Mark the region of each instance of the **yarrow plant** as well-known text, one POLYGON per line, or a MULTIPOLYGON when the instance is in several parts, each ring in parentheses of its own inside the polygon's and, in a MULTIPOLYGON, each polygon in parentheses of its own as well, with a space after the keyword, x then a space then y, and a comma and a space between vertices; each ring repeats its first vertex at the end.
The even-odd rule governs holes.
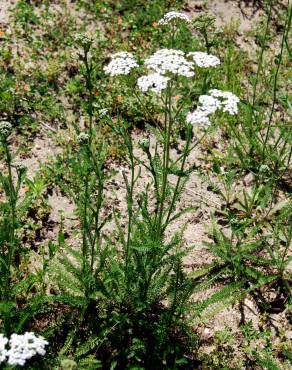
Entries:
MULTIPOLYGON (((131 312, 142 311, 145 316, 160 302, 163 295, 168 305, 165 315, 161 313, 160 326, 164 328, 156 338, 157 346, 152 341, 146 352, 148 364, 145 368, 153 368, 154 357, 149 354, 155 348, 163 348, 170 328, 182 314, 184 303, 190 300, 192 283, 185 274, 181 257, 187 253, 183 246, 182 235, 173 235, 169 245, 166 241, 166 231, 174 219, 178 218, 181 213, 176 208, 193 168, 188 168, 188 156, 199 143, 202 138, 196 138, 193 144, 193 124, 202 124, 207 127, 211 122, 209 116, 221 108, 225 111, 236 112, 237 98, 230 93, 216 93, 201 95, 195 102, 199 107, 196 112, 189 113, 186 118, 184 114, 188 101, 184 99, 178 104, 175 97, 182 81, 186 79, 196 85, 196 77, 195 70, 197 66, 214 67, 221 63, 217 57, 203 53, 186 55, 184 51, 171 48, 162 48, 144 60, 144 64, 135 74, 146 68, 150 73, 137 78, 136 84, 133 84, 133 78, 123 79, 123 83, 128 84, 144 111, 148 109, 143 100, 149 97, 137 95, 135 88, 143 93, 152 92, 158 94, 157 101, 160 107, 159 111, 164 113, 159 115, 149 109, 147 112, 157 126, 152 132, 157 133, 157 139, 147 138, 139 141, 139 148, 143 151, 145 158, 136 157, 133 147, 132 138, 126 122, 114 121, 110 126, 124 141, 128 152, 129 176, 123 172, 127 197, 127 206, 128 216, 126 230, 116 220, 118 229, 121 230, 120 241, 123 251, 123 272, 119 279, 126 284, 121 286, 124 304, 131 312), (171 147, 178 121, 184 122, 185 139, 181 154, 177 159, 172 158, 171 147), (140 166, 144 166, 151 176, 151 180, 145 186, 145 190, 138 195, 138 200, 135 199, 135 187, 141 172, 140 166), (185 294, 182 303, 180 294, 185 294)), ((128 57, 128 54, 119 53, 117 63, 114 59, 104 68, 112 77, 130 73, 135 64, 133 55, 130 56, 129 66, 120 73, 120 55, 128 57)), ((141 325, 130 318, 134 328, 141 325)), ((165 22, 176 17, 167 16, 165 22)), ((206 129, 202 137, 208 133, 206 129)))
POLYGON ((113 76, 128 75, 134 67, 135 68, 139 67, 139 66, 134 57, 131 53, 127 52, 119 52, 112 55, 111 56, 111 61, 108 65, 104 67, 104 71, 111 76, 113 76))
POLYGON ((0 363, 7 361, 8 364, 12 366, 25 366, 26 361, 30 359, 36 355, 44 356, 46 352, 45 348, 49 343, 41 336, 37 336, 32 332, 26 332, 22 335, 16 334, 12 334, 9 340, 0 333, 0 363), (7 351, 6 346, 9 342, 9 348, 7 351))
MULTIPOLYGON (((196 78, 195 70, 199 62, 181 50, 172 47, 160 49, 144 60, 140 68, 134 54, 124 51, 113 54, 109 63, 102 70, 112 78, 111 83, 119 80, 118 86, 126 87, 124 91, 131 92, 143 109, 153 120, 152 131, 156 138, 149 137, 139 141, 138 155, 131 134, 131 122, 120 112, 112 119, 109 114, 104 122, 120 137, 126 151, 128 168, 121 170, 125 187, 126 217, 115 208, 110 215, 104 197, 110 176, 106 163, 107 144, 103 142, 99 146, 96 127, 92 123, 100 113, 94 114, 92 109, 88 109, 89 121, 89 130, 78 131, 77 141, 80 145, 69 162, 70 168, 67 175, 70 179, 68 186, 76 207, 80 223, 80 251, 68 246, 60 261, 68 275, 59 279, 60 291, 74 292, 72 306, 80 299, 82 309, 75 328, 70 331, 61 352, 65 354, 69 349, 66 342, 79 346, 77 338, 83 320, 94 317, 92 333, 97 330, 105 332, 103 322, 112 328, 101 345, 110 347, 111 359, 121 368, 139 364, 139 368, 175 368, 176 361, 180 358, 183 345, 170 344, 173 333, 182 331, 182 338, 193 341, 193 331, 185 326, 184 317, 190 313, 191 298, 196 282, 185 273, 182 258, 188 254, 182 239, 182 231, 174 234, 168 226, 186 210, 178 211, 177 206, 193 168, 188 161, 189 155, 208 131, 204 132, 201 138, 194 138, 192 122, 185 114, 189 99, 182 97, 181 102, 176 99, 178 90, 185 91, 187 83, 191 82, 197 97, 201 93, 196 78), (182 126, 185 136, 179 157, 173 158, 171 147, 179 127, 178 122, 182 126), (142 165, 149 175, 143 191, 137 191, 136 184, 141 181, 142 165), (110 219, 116 226, 112 233, 104 227, 110 219), (154 100, 159 107, 156 112, 150 104, 153 97, 148 92, 156 93, 154 100), (105 318, 103 313, 115 309, 115 317, 105 318), (155 317, 155 322, 149 326, 149 317, 155 317)), ((202 94, 194 103, 200 105, 201 121, 204 117, 206 126, 210 123, 209 116, 227 105, 226 98, 202 94)), ((94 107, 93 71, 96 67, 93 60, 87 69, 88 60, 82 58, 87 72, 85 76, 90 106, 94 107)), ((80 351, 96 348, 97 337, 88 337, 88 342, 80 351)), ((171 13, 164 17, 162 24, 186 17, 171 13)), ((219 64, 215 56, 206 55, 205 66, 215 66, 219 64)), ((57 274, 63 275, 61 267, 57 274)))

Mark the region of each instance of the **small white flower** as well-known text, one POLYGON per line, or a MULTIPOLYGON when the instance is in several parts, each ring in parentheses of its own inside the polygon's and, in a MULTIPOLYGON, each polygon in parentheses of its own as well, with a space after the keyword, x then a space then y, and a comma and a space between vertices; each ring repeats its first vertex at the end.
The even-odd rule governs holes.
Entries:
POLYGON ((186 55, 181 50, 169 49, 161 49, 156 52, 151 56, 145 60, 145 64, 148 69, 152 70, 161 75, 172 74, 181 76, 190 77, 194 76, 193 66, 191 62, 187 61, 184 55, 186 55))
POLYGON ((206 126, 210 125, 210 121, 206 112, 200 109, 198 109, 196 110, 188 113, 186 119, 187 123, 189 123, 195 125, 201 125, 206 126))
POLYGON ((158 93, 167 88, 167 84, 169 80, 169 78, 161 75, 158 73, 154 73, 138 78, 137 83, 137 84, 139 88, 142 92, 146 92, 149 90, 154 91, 152 92, 158 93))
POLYGON ((10 348, 7 353, 8 360, 8 364, 14 366, 18 365, 23 366, 27 360, 38 354, 44 356, 46 352, 45 347, 49 343, 41 336, 37 337, 33 332, 26 332, 25 334, 21 335, 16 334, 12 334, 9 342, 10 348))
POLYGON ((134 68, 139 67, 134 57, 131 53, 125 52, 120 52, 113 54, 111 57, 112 59, 108 65, 104 67, 104 71, 111 76, 128 75, 131 71, 134 68))
POLYGON ((220 64, 220 62, 219 58, 213 55, 203 52, 189 52, 187 56, 191 57, 198 66, 204 68, 212 67, 216 66, 220 64))
POLYGON ((161 18, 158 22, 159 25, 167 25, 173 22, 174 21, 183 21, 187 23, 190 23, 190 20, 188 16, 182 13, 172 11, 165 14, 162 19, 161 18))
POLYGON ((228 113, 232 115, 234 115, 238 113, 238 105, 240 101, 240 100, 237 96, 232 93, 227 91, 223 91, 215 89, 209 91, 210 94, 221 102, 223 109, 223 111, 228 113))
POLYGON ((2 334, 0 334, 0 364, 6 360, 7 355, 6 344, 8 343, 8 339, 2 334))

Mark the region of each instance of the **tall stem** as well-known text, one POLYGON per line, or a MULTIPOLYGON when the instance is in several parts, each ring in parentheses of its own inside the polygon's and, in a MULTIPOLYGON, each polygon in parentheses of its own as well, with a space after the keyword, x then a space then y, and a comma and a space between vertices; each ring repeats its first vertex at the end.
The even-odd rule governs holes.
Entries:
MULTIPOLYGON (((126 274, 128 273, 129 255, 129 251, 131 239, 132 224, 133 214, 133 196, 135 177, 135 166, 134 161, 133 148, 132 141, 130 135, 126 138, 129 154, 131 170, 130 183, 126 184, 127 188, 128 196, 127 195, 128 211, 128 228, 127 232, 126 251, 126 274)), ((125 180, 126 182, 126 177, 125 180)))
POLYGON ((266 43, 269 30, 269 24, 271 19, 272 7, 273 0, 270 0, 269 3, 268 15, 264 35, 262 42, 261 50, 259 59, 257 73, 256 72, 256 77, 253 88, 252 107, 253 111, 256 98, 257 86, 262 67, 263 61, 263 57, 266 46, 266 43))
POLYGON ((287 11, 287 15, 284 28, 283 35, 281 43, 281 47, 274 79, 273 88, 273 98, 271 110, 268 123, 268 126, 264 141, 263 154, 263 161, 265 157, 265 152, 267 144, 269 137, 273 115, 274 113, 277 96, 277 88, 278 76, 280 69, 280 68, 282 61, 285 42, 285 41, 290 30, 288 29, 287 31, 287 25, 291 23, 292 11, 292 7, 289 6, 288 10, 287 11))
MULTIPOLYGON (((86 154, 87 166, 91 161, 93 157, 91 150, 93 137, 93 102, 94 98, 93 93, 92 70, 92 65, 89 59, 89 50, 91 49, 86 46, 83 51, 84 51, 84 55, 83 60, 85 68, 85 73, 86 87, 89 95, 88 98, 88 108, 87 110, 89 118, 89 140, 88 147, 86 147, 86 154)), ((88 248, 87 233, 91 244, 91 249, 90 264, 91 270, 93 269, 94 257, 94 246, 95 241, 91 241, 90 232, 88 225, 88 211, 89 183, 88 184, 90 175, 89 173, 90 169, 88 167, 85 179, 84 207, 83 222, 83 256, 87 261, 88 255, 88 248)))
MULTIPOLYGON (((172 199, 171 204, 169 208, 164 227, 163 226, 163 230, 167 225, 171 216, 173 210, 175 206, 177 200, 179 196, 179 188, 181 181, 181 176, 178 176, 177 180, 172 199)), ((188 132, 187 141, 184 150, 180 171, 181 175, 184 171, 186 162, 189 152, 189 150, 191 139, 191 131, 189 127, 187 128, 188 132)))
POLYGON ((87 213, 88 205, 88 199, 89 193, 88 189, 89 175, 88 170, 87 172, 84 181, 85 190, 84 188, 83 208, 83 213, 82 218, 83 218, 82 222, 83 236, 82 235, 83 243, 83 247, 82 252, 84 260, 85 259, 87 259, 88 255, 87 233, 89 232, 88 227, 87 217, 88 217, 87 213))
POLYGON ((84 63, 86 70, 86 84, 89 95, 88 101, 88 105, 89 125, 90 143, 90 145, 92 141, 92 137, 93 131, 92 133, 93 123, 93 98, 94 100, 93 92, 92 73, 92 66, 89 61, 88 56, 88 51, 84 49, 84 63))
POLYGON ((166 199, 166 195, 168 176, 169 169, 170 151, 170 142, 172 127, 172 100, 171 102, 172 96, 172 83, 170 82, 167 90, 167 94, 165 106, 165 130, 163 160, 163 172, 162 185, 160 199, 160 205, 158 215, 158 220, 157 227, 158 237, 161 238, 162 224, 164 209, 164 204, 166 199))
POLYGON ((4 147, 5 147, 6 161, 8 169, 8 177, 9 189, 7 194, 9 201, 10 205, 10 209, 12 222, 9 228, 9 244, 8 248, 7 269, 7 273, 5 291, 4 295, 6 300, 10 300, 10 269, 12 262, 13 257, 15 253, 15 238, 16 216, 16 197, 15 190, 13 182, 12 169, 12 165, 11 167, 12 160, 9 148, 7 142, 5 142, 4 147))
POLYGON ((95 160, 94 156, 92 155, 94 165, 98 180, 98 194, 97 201, 96 210, 94 218, 95 222, 94 223, 94 235, 93 239, 91 243, 91 262, 90 264, 91 268, 91 272, 93 272, 94 256, 94 252, 96 244, 97 243, 99 247, 100 245, 100 212, 102 205, 103 200, 104 180, 102 170, 98 165, 95 160))

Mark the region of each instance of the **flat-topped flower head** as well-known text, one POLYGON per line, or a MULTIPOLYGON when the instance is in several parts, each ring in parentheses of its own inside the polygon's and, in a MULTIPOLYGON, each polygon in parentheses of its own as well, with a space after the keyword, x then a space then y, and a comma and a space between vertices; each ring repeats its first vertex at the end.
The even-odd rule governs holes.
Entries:
POLYGON ((8 360, 8 364, 14 366, 18 365, 20 366, 24 366, 25 362, 34 356, 38 354, 44 356, 46 352, 45 347, 49 343, 41 336, 37 337, 33 332, 26 332, 25 334, 21 335, 16 334, 12 334, 9 343, 10 348, 7 353, 8 360))
POLYGON ((234 115, 238 113, 238 105, 240 101, 240 99, 235 95, 231 92, 227 91, 223 91, 215 89, 209 91, 210 95, 220 101, 223 108, 223 111, 228 113, 232 115, 234 115))
POLYGON ((112 55, 110 63, 106 66, 104 67, 104 71, 111 76, 128 75, 131 71, 134 68, 139 67, 134 57, 131 53, 127 52, 119 52, 112 55))
POLYGON ((8 342, 8 339, 2 334, 0 334, 0 364, 6 360, 7 355, 7 351, 6 346, 8 342))
POLYGON ((159 25, 167 25, 173 23, 177 21, 181 21, 186 23, 190 23, 190 20, 188 16, 184 14, 179 12, 172 11, 165 14, 162 19, 161 18, 158 22, 159 25))
POLYGON ((137 84, 139 88, 142 92, 147 92, 148 90, 152 91, 156 93, 160 93, 163 90, 167 88, 167 84, 170 79, 170 78, 163 76, 158 73, 153 73, 139 78, 138 77, 137 84))
POLYGON ((192 58, 196 65, 202 68, 205 68, 214 67, 220 64, 220 62, 219 58, 213 55, 203 52, 191 52, 186 55, 191 58, 192 58))
POLYGON ((145 60, 145 64, 148 69, 152 70, 161 75, 170 74, 181 76, 190 77, 194 76, 193 66, 191 62, 188 61, 185 57, 185 55, 183 51, 172 49, 161 49, 156 52, 151 56, 145 60))

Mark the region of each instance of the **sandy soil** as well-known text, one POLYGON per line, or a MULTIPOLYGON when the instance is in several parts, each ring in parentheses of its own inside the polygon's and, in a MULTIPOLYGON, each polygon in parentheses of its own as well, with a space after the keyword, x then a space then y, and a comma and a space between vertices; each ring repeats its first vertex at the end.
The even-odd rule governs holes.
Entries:
MULTIPOLYGON (((244 1, 217 0, 212 0, 207 2, 206 10, 213 14, 216 18, 216 26, 224 26, 232 21, 238 22, 239 26, 239 31, 244 32, 250 30, 253 25, 254 27, 254 21, 257 17, 263 13, 261 5, 261 1, 244 1)), ((201 11, 204 6, 204 2, 199 0, 189 0, 188 3, 191 12, 197 13, 201 11)))

